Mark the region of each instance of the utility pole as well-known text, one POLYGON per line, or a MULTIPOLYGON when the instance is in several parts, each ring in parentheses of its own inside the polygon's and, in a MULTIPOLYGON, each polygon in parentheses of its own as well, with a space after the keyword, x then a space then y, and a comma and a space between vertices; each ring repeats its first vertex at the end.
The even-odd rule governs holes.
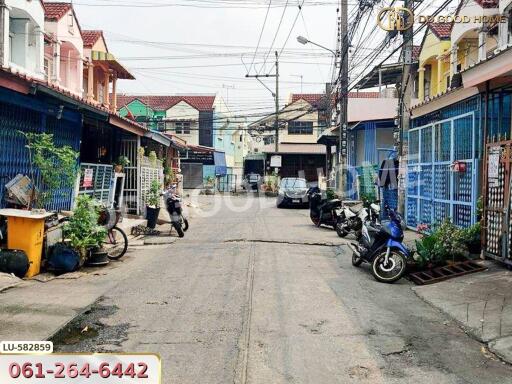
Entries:
POLYGON ((279 59, 279 55, 277 51, 275 51, 275 58, 276 56, 275 66, 276 70, 275 74, 253 75, 246 74, 245 78, 256 78, 266 89, 270 91, 275 99, 275 117, 274 121, 275 137, 275 149, 276 155, 279 151, 279 59), (271 78, 275 77, 276 81, 275 92, 268 88, 266 84, 261 81, 260 78, 271 78))
MULTIPOLYGON (((398 211, 403 214, 405 211, 405 169, 407 158, 408 149, 404 144, 404 136, 408 133, 410 124, 410 115, 409 111, 413 94, 413 89, 414 79, 412 75, 412 64, 413 42, 414 31, 412 26, 403 32, 403 61, 404 59, 399 101, 399 124, 398 131, 395 131, 395 146, 397 150, 400 163, 400 167, 398 177, 398 211)), ((404 0, 404 7, 411 10, 414 8, 414 0, 404 0)), ((406 14, 405 25, 409 25, 408 19, 410 15, 406 14)))
POLYGON ((339 132, 338 155, 338 190, 341 196, 345 194, 347 179, 347 141, 348 119, 347 113, 348 109, 348 53, 349 49, 348 32, 348 7, 347 0, 341 0, 340 5, 340 21, 341 63, 339 77, 339 108, 340 112, 339 119, 339 132))
POLYGON ((275 103, 275 120, 274 124, 275 126, 275 149, 276 155, 279 151, 279 68, 278 53, 279 52, 275 51, 275 55, 276 61, 275 65, 276 67, 276 80, 275 103))

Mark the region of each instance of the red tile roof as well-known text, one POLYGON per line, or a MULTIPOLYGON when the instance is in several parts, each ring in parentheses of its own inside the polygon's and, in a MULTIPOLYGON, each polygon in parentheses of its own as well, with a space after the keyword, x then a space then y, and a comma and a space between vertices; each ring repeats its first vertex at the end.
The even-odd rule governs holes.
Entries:
POLYGON ((441 40, 450 39, 451 35, 452 25, 454 24, 450 23, 443 23, 437 22, 439 23, 431 23, 430 22, 429 27, 436 36, 441 40))
POLYGON ((213 106, 216 96, 205 95, 189 96, 155 96, 133 95, 118 95, 118 105, 120 108, 130 103, 135 100, 139 100, 140 101, 154 110, 167 110, 180 102, 184 101, 199 111, 213 111, 213 106))
POLYGON ((498 8, 499 4, 499 0, 474 0, 483 8, 498 8))
POLYGON ((99 30, 83 30, 82 32, 82 36, 84 44, 84 47, 88 48, 92 48, 97 41, 101 38, 103 38, 103 31, 99 30))
MULTIPOLYGON (((304 100, 310 104, 316 104, 323 98, 327 95, 320 93, 316 94, 292 94, 292 98, 291 102, 293 103, 301 99, 304 100)), ((349 92, 349 98, 379 98, 380 96, 379 92, 349 92)))
POLYGON ((57 21, 64 17, 68 11, 72 9, 71 3, 53 2, 44 2, 45 18, 47 20, 53 21, 57 21))

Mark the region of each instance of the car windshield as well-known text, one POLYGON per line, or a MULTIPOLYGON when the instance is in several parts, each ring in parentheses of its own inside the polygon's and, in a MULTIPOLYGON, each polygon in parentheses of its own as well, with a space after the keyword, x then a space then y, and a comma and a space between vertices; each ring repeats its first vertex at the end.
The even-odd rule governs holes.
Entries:
POLYGON ((294 189, 292 188, 300 189, 307 188, 306 180, 302 179, 283 179, 281 182, 281 188, 288 189, 294 189))

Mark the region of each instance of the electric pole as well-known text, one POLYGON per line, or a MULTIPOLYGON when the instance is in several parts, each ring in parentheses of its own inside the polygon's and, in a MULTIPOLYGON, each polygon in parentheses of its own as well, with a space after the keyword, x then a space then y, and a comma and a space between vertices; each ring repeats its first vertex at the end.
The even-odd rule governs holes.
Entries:
POLYGON ((339 132, 338 155, 338 190, 341 196, 345 194, 347 179, 346 175, 347 165, 347 153, 348 107, 348 53, 349 49, 348 32, 348 7, 347 0, 341 0, 340 5, 340 25, 341 61, 339 77, 339 108, 340 112, 339 119, 339 132))
POLYGON ((279 52, 275 51, 276 63, 275 62, 276 70, 276 79, 275 102, 275 121, 274 123, 275 127, 275 149, 276 155, 279 151, 279 68, 278 53, 279 52))
MULTIPOLYGON (((399 102, 399 124, 398 131, 395 131, 395 143, 400 163, 400 167, 398 177, 398 211, 403 214, 405 211, 405 168, 408 150, 404 145, 404 137, 408 132, 410 124, 410 115, 409 111, 413 94, 413 88, 414 80, 412 74, 413 35, 415 34, 412 26, 403 32, 403 66, 399 102)), ((414 8, 414 0, 404 0, 404 7, 411 10, 414 8)), ((410 15, 407 12, 404 16, 405 25, 409 25, 409 19, 410 15)))
POLYGON ((275 74, 253 75, 246 74, 245 78, 256 78, 266 89, 270 91, 275 99, 275 117, 274 121, 275 137, 275 149, 276 155, 279 151, 279 55, 277 51, 275 51, 275 56, 276 58, 275 65, 276 70, 275 74), (260 78, 271 78, 275 77, 276 81, 275 92, 268 88, 266 84, 261 81, 260 78))

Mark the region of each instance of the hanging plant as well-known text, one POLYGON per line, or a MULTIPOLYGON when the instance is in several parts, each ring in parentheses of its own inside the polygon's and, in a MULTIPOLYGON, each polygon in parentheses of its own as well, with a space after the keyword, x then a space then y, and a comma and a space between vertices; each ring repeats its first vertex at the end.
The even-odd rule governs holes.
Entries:
POLYGON ((150 162, 153 167, 156 167, 157 163, 157 156, 155 151, 151 151, 148 156, 150 162))

